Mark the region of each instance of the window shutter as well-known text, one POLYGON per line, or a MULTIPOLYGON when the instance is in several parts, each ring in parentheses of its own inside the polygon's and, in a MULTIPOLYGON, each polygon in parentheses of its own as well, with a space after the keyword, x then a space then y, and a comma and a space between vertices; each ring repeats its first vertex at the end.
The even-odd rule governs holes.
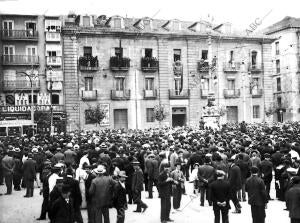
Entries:
POLYGON ((152 53, 153 57, 158 58, 158 54, 157 50, 153 48, 152 51, 152 53))
POLYGON ((143 48, 142 47, 141 52, 142 57, 145 57, 145 48, 143 48))
POLYGON ((126 27, 124 25, 124 20, 125 19, 121 18, 121 28, 122 28, 126 27))
POLYGON ((115 56, 115 48, 113 46, 110 50, 110 53, 111 57, 115 56))

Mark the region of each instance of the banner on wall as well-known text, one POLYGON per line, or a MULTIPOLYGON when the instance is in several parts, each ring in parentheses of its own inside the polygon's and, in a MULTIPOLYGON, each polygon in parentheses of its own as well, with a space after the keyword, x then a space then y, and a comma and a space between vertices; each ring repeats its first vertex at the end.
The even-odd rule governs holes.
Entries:
POLYGON ((106 115, 105 114, 105 118, 101 121, 100 126, 106 126, 110 125, 110 120, 109 122, 110 118, 110 108, 109 104, 100 104, 100 108, 104 110, 106 115))

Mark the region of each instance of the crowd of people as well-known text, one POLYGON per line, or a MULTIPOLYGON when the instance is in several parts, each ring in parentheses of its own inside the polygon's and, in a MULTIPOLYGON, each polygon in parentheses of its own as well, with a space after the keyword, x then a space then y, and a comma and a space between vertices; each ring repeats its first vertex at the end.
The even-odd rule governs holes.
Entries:
POLYGON ((281 201, 286 202, 286 207, 292 223, 300 222, 300 158, 300 122, 281 124, 225 124, 219 129, 182 127, 178 128, 159 128, 143 130, 115 130, 107 129, 96 131, 83 131, 50 135, 38 134, 33 136, 7 137, 0 138, 1 165, 0 170, 0 185, 5 184, 7 189, 6 195, 12 195, 13 189, 17 191, 26 188, 25 197, 30 199, 34 194, 35 182, 40 189, 40 193, 43 197, 40 216, 38 220, 49 218, 51 223, 79 223, 83 222, 81 210, 87 209, 89 223, 109 222, 109 210, 114 207, 117 211, 117 223, 125 222, 125 215, 128 205, 136 205, 136 213, 144 213, 148 207, 147 203, 141 198, 142 191, 147 191, 148 199, 153 199, 153 189, 157 189, 161 205, 160 221, 164 223, 173 221, 170 217, 170 210, 181 211, 181 197, 186 194, 186 183, 192 183, 194 199, 199 196, 199 205, 203 207, 206 201, 211 206, 215 216, 215 223, 220 222, 220 215, 223 223, 229 223, 228 215, 231 200, 236 214, 242 214, 241 202, 247 201, 251 207, 253 223, 265 222, 267 202, 275 198, 270 196, 271 183, 275 182, 276 198, 281 201))

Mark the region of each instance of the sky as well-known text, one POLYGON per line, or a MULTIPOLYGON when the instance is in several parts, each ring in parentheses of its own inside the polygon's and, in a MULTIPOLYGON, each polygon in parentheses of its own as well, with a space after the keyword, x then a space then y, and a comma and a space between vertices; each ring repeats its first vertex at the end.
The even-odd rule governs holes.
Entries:
POLYGON ((185 0, 181 1, 169 0, 80 0, 0 0, 0 13, 28 14, 62 15, 67 14, 71 11, 77 14, 84 14, 105 15, 109 16, 118 15, 125 17, 135 18, 148 17, 159 19, 177 19, 187 21, 211 20, 217 24, 225 22, 230 22, 236 28, 246 30, 258 18, 263 19, 262 24, 256 29, 259 30, 283 19, 285 16, 300 17, 300 0, 247 0, 249 1, 239 0, 185 0))

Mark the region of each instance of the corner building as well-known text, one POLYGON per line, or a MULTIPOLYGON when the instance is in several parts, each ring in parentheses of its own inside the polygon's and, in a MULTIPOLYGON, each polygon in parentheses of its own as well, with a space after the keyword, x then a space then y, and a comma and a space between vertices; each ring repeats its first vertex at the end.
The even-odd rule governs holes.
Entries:
POLYGON ((170 126, 180 126, 185 125, 196 126, 203 115, 203 109, 207 104, 207 98, 210 92, 214 92, 215 104, 225 108, 225 115, 221 117, 220 122, 254 122, 271 121, 273 117, 267 117, 265 113, 265 107, 272 103, 272 84, 271 37, 261 36, 248 36, 235 33, 231 31, 231 25, 226 23, 215 27, 206 21, 194 22, 185 22, 177 20, 161 20, 146 18, 136 19, 113 16, 109 18, 105 16, 83 16, 69 15, 65 19, 62 31, 63 42, 65 107, 68 117, 68 130, 100 128, 89 120, 85 112, 91 108, 99 105, 107 111, 107 115, 100 127, 105 128, 119 128, 140 129, 159 126, 158 122, 153 119, 153 107, 160 104, 164 106, 168 114, 167 118, 160 124, 170 126), (210 68, 209 64, 214 64, 214 69, 210 68))

